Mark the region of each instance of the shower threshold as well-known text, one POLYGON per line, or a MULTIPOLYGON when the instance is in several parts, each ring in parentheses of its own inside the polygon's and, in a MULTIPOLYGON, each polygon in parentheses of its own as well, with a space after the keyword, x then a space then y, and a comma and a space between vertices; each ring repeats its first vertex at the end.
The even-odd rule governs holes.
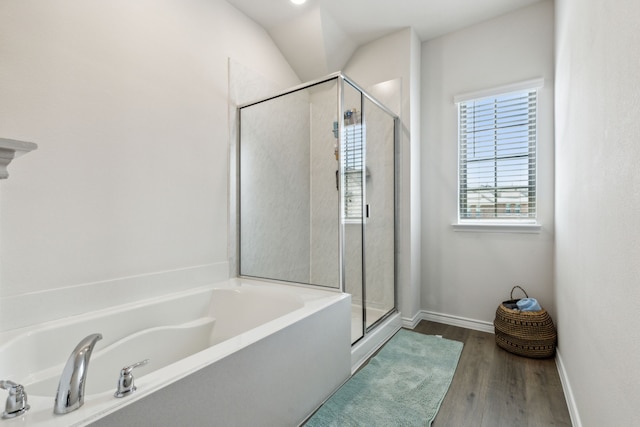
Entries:
POLYGON ((352 374, 372 355, 398 331, 402 326, 402 320, 399 312, 394 310, 383 313, 382 317, 379 317, 377 321, 371 323, 375 326, 371 329, 367 328, 367 333, 363 336, 360 328, 362 327, 361 314, 358 315, 357 335, 354 335, 354 327, 353 316, 354 308, 352 305, 352 337, 357 336, 354 343, 352 343, 351 356, 352 374))

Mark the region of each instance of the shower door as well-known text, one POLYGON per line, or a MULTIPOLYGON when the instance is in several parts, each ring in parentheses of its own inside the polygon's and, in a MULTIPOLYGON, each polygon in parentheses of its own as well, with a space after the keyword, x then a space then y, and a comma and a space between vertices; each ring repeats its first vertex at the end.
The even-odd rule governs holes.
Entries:
POLYGON ((365 96, 363 103, 365 130, 365 150, 366 168, 365 191, 366 196, 364 210, 365 221, 364 240, 365 269, 364 282, 364 300, 365 328, 369 330, 395 308, 395 154, 395 119, 365 96))
POLYGON ((395 309, 395 142, 396 120, 383 108, 346 80, 343 92, 343 125, 341 146, 342 222, 344 241, 344 290, 352 295, 352 343, 357 341, 395 309))

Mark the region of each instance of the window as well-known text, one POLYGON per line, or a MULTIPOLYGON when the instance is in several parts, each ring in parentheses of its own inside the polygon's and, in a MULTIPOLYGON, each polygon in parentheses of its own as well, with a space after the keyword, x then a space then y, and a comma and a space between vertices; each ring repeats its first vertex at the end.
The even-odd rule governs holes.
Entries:
POLYGON ((486 93, 457 97, 459 128, 459 220, 490 221, 536 220, 536 183, 537 89, 542 86, 539 81, 527 82, 530 86, 523 84, 502 89, 491 94, 486 93))
POLYGON ((361 115, 354 109, 345 112, 344 129, 344 135, 342 147, 342 168, 344 176, 344 207, 343 218, 345 223, 362 223, 363 186, 362 176, 363 166, 363 153, 364 149, 363 142, 364 126, 361 122, 361 115))

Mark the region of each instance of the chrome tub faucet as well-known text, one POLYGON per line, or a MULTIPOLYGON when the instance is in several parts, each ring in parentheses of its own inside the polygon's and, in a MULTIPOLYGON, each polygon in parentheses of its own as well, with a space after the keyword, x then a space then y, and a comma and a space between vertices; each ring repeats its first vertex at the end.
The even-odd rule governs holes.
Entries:
POLYGON ((23 386, 8 380, 2 380, 0 383, 0 389, 4 389, 10 391, 6 401, 5 410, 0 418, 8 419, 20 416, 30 409, 30 406, 27 402, 27 396, 23 386))
POLYGON ((136 391, 136 387, 134 383, 134 378, 132 372, 133 369, 142 366, 146 365, 149 361, 149 359, 145 359, 132 365, 122 368, 118 382, 117 390, 114 395, 115 397, 120 398, 124 397, 136 391))
POLYGON ((54 414, 63 414, 71 412, 81 407, 84 402, 84 392, 89 362, 94 347, 97 341, 102 339, 102 334, 96 333, 88 336, 80 341, 69 357, 61 375, 55 399, 54 410, 54 414))

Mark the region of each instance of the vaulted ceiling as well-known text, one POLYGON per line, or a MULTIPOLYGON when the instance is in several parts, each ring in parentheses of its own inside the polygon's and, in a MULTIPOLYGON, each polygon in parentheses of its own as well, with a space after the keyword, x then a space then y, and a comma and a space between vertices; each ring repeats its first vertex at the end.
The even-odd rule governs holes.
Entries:
POLYGON ((408 27, 413 27, 422 42, 540 1, 541 0, 308 0, 304 5, 294 5, 288 0, 226 0, 263 27, 270 35, 301 80, 308 81, 342 69, 357 48, 380 37, 408 27))

